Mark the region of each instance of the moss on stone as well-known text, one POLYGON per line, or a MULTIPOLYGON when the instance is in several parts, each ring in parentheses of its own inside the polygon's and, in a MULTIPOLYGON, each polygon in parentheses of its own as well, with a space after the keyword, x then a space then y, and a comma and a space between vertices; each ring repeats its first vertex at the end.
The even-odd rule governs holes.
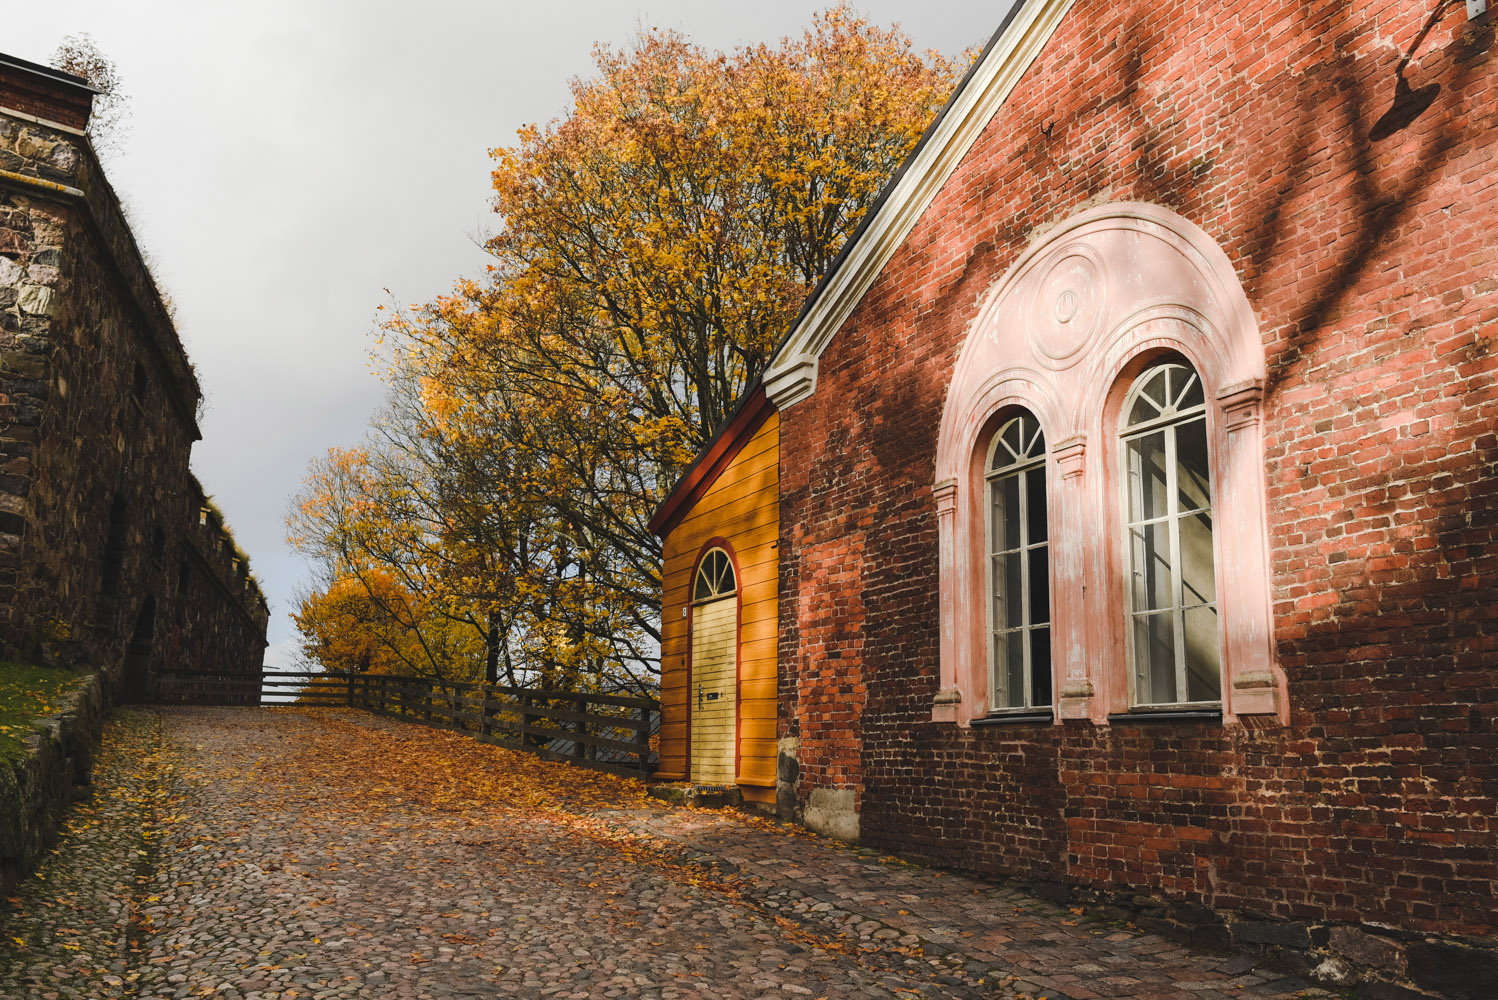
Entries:
POLYGON ((57 712, 65 695, 84 679, 77 674, 61 670, 0 661, 0 759, 13 759, 25 753, 25 739, 33 730, 33 722, 57 712))

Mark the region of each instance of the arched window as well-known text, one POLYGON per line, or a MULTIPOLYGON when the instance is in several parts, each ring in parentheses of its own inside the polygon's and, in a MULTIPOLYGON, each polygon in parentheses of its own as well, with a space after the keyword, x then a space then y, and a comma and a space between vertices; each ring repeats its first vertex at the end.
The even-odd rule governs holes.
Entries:
POLYGON ((1168 209, 1139 203, 1111 203, 1082 210, 1031 244, 992 289, 971 325, 946 392, 932 484, 939 566, 940 671, 931 720, 967 726, 983 719, 1037 720, 1044 659, 1036 651, 1049 644, 1052 721, 1088 719, 1099 725, 1131 717, 1222 719, 1275 715, 1288 724, 1287 678, 1275 658, 1263 433, 1264 342, 1232 262, 1208 233, 1168 209), (1005 448, 994 427, 1021 414, 1044 430, 1044 449, 1005 448), (1024 601, 1041 557, 1050 563, 1042 584, 1056 596, 1046 619, 1024 601), (1047 530, 1016 544, 1009 535, 1018 511, 1047 530), (1030 468, 1047 496, 1044 508, 1028 499, 1030 468))
POLYGON ((731 595, 737 590, 732 561, 723 549, 712 549, 703 559, 699 566, 694 587, 693 600, 697 602, 707 601, 731 595))
POLYGON ((988 517, 990 705, 996 710, 1042 707, 1051 705, 1050 581, 1044 435, 1035 418, 1027 413, 1011 418, 999 428, 990 445, 986 476, 988 517))
POLYGON ((1121 432, 1124 454, 1129 583, 1128 589, 1132 703, 1141 707, 1217 703, 1221 700, 1220 651, 1215 573, 1213 512, 1205 397, 1199 375, 1189 364, 1173 361, 1149 368, 1136 379, 1124 403, 1121 432))

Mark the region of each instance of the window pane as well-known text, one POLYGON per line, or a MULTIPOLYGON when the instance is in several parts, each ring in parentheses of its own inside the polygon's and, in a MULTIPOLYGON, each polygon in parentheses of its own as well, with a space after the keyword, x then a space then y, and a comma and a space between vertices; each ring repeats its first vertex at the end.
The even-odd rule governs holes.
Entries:
POLYGON ((1020 552, 1007 552, 1009 554, 992 556, 993 602, 993 628, 998 629, 1015 629, 1025 623, 1025 595, 1020 589, 1020 552))
POLYGON ((1051 657, 1050 630, 1046 626, 1030 631, 1031 651, 1031 688, 1030 705, 1035 706, 1049 706, 1052 702, 1051 657))
POLYGON ((1184 616, 1187 693, 1187 701, 1220 701, 1219 646, 1216 609, 1208 606, 1186 610, 1184 616))
POLYGON ((1182 588, 1181 603, 1184 607, 1216 602, 1211 513, 1203 513, 1183 517, 1179 523, 1179 534, 1181 549, 1180 558, 1182 566, 1182 588))
POLYGON ((1043 466, 1029 470, 1025 475, 1027 495, 1027 515, 1029 521, 1026 540, 1031 544, 1048 541, 1048 527, 1045 485, 1045 470, 1043 466))
POLYGON ((1164 609, 1173 606, 1172 595, 1173 583, 1170 562, 1168 522, 1159 522, 1131 529, 1132 559, 1133 611, 1139 612, 1164 609))
POLYGON ((995 552, 1017 549, 1021 544, 1020 495, 1021 484, 1019 475, 1008 475, 993 481, 991 485, 992 499, 992 510, 991 543, 995 552))
POLYGON ((1021 653, 1022 632, 1001 632, 993 635, 994 693, 994 707, 999 708, 1013 707, 1014 698, 1022 696, 1022 688, 1017 692, 1011 685, 1011 675, 1007 665, 1015 651, 1021 653))
POLYGON ((1204 404, 1204 395, 1200 378, 1195 376, 1194 372, 1188 371, 1177 376, 1177 381, 1186 384, 1186 390, 1181 395, 1177 403, 1177 409, 1187 409, 1204 404))
POLYGON ((1150 420, 1159 416, 1164 407, 1166 394, 1164 385, 1166 373, 1163 368, 1157 370, 1141 389, 1129 413, 1128 424, 1132 425, 1150 420))
POLYGON ((1024 707, 1026 688, 1024 673, 1024 658, 1023 631, 1012 632, 1006 650, 1006 661, 1003 666, 1007 679, 1008 701, 1004 707, 1024 707))
POLYGON ((1021 554, 1016 552, 992 557, 992 578, 994 586, 994 609, 992 627, 998 629, 1019 627, 1023 625, 1023 596, 1021 588, 1021 554))
POLYGON ((1044 453, 1045 446, 1044 435, 1038 426, 1032 422, 1027 422, 1026 429, 1026 435, 1028 439, 1026 443, 1026 457, 1035 457, 1044 453))
POLYGON ((1048 548, 1040 547, 1029 551, 1028 556, 1030 612, 1027 624, 1049 623, 1049 579, 1048 548))
POLYGON ((998 451, 1006 456, 1003 464, 1008 464, 1013 461, 1015 456, 1022 455, 1023 451, 1023 423, 1022 419, 1016 419, 1009 422, 1003 430, 1001 437, 1003 444, 998 451), (1007 446, 1007 452, 1003 446, 1007 446))
POLYGON ((1165 433, 1161 431, 1133 439, 1128 444, 1129 490, 1130 496, 1130 521, 1137 522, 1165 516, 1168 510, 1166 470, 1165 433))
POLYGON ((1136 695, 1141 704, 1169 704, 1177 701, 1172 613, 1166 612, 1134 617, 1134 650, 1136 674, 1136 695))
POLYGON ((1176 426, 1176 448, 1178 467, 1178 479, 1180 511, 1203 510, 1210 508, 1208 456, 1205 419, 1199 418, 1176 426))

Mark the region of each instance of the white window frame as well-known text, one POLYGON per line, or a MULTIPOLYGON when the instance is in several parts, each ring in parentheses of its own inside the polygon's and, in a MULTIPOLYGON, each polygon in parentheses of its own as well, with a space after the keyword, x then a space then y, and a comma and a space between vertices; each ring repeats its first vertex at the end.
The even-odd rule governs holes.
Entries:
POLYGON ((1032 522, 1025 479, 1027 474, 1038 467, 1042 473, 1042 502, 1049 505, 1050 485, 1045 433, 1040 421, 1031 413, 1019 412, 1004 421, 992 434, 984 466, 984 528, 987 590, 985 642, 987 646, 990 714, 997 715, 1052 711, 1054 703, 1054 652, 1049 657, 1047 666, 1051 676, 1051 690, 1044 704, 1033 704, 1033 634, 1039 628, 1045 628, 1053 637, 1053 592, 1050 561, 1051 551, 1048 507, 1046 511, 1047 532, 1045 541, 1036 544, 1030 540, 1032 522), (998 585, 994 565, 997 555, 993 534, 994 486, 1006 478, 1018 478, 1022 540, 1018 552, 1020 556, 1021 626, 1002 630, 1020 635, 1023 654, 1023 704, 1001 705, 999 701, 999 671, 1008 667, 996 663, 994 649, 997 632, 994 616, 998 585), (1044 623, 1032 622, 1030 561, 1037 550, 1043 550, 1046 563, 1047 595, 1047 617, 1044 623), (1021 423, 1021 449, 1026 456, 994 469, 994 458, 1001 448, 1003 435, 1016 422, 1021 423))
POLYGON ((696 605, 704 604, 736 595, 738 591, 737 582, 737 571, 732 557, 723 547, 715 546, 704 553, 699 561, 693 579, 691 604, 696 605), (707 575, 709 564, 715 555, 722 555, 722 562, 711 576, 707 575), (710 593, 705 596, 698 597, 698 586, 705 581, 708 585, 710 593), (722 585, 725 579, 725 573, 728 584, 726 590, 722 585))
POLYGON ((1122 562, 1128 572, 1123 593, 1126 607, 1125 642, 1130 707, 1142 711, 1215 708, 1222 705, 1223 663, 1221 592, 1215 577, 1221 561, 1218 549, 1216 477, 1212 472, 1212 438, 1203 380, 1195 367, 1184 358, 1170 357, 1151 364, 1132 381, 1119 415, 1119 481, 1123 536, 1122 562), (1171 621, 1176 701, 1158 702, 1146 700, 1140 690, 1142 680, 1135 628, 1138 618, 1168 614, 1171 621), (1134 532, 1148 524, 1168 524, 1170 604, 1165 610, 1136 608, 1137 578, 1141 570, 1135 562, 1134 532), (1208 606, 1214 612, 1218 698, 1191 702, 1185 698, 1189 691, 1185 619, 1186 611, 1208 606), (1213 600, 1187 607, 1184 598, 1184 572, 1180 534, 1181 520, 1204 513, 1212 518, 1213 600), (1130 442, 1164 431, 1167 514, 1135 521, 1132 511, 1143 506, 1130 458, 1130 442), (1183 514, 1179 508, 1178 428, 1201 421, 1207 451, 1208 507, 1183 514), (1165 413, 1133 425, 1128 420, 1135 403, 1156 374, 1171 368, 1188 372, 1200 391, 1202 401, 1182 410, 1175 406, 1191 387, 1170 390, 1165 413))

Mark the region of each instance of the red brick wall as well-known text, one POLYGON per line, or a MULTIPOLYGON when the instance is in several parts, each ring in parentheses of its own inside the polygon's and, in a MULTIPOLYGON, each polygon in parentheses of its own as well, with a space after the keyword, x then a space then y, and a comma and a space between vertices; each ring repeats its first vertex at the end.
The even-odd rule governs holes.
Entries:
POLYGON ((51 76, 45 71, 33 71, 12 65, 0 64, 0 106, 76 129, 82 129, 86 126, 91 110, 92 92, 84 87, 74 85, 51 76))
POLYGON ((1408 928, 1491 935, 1498 926, 1498 559, 1498 93, 1493 19, 1468 24, 1462 3, 1369 2, 1218 4, 1081 0, 822 357, 816 395, 782 412, 781 736, 799 736, 800 795, 827 786, 857 787, 866 842, 921 852, 967 868, 1123 890, 1133 888, 1279 918, 1384 922, 1408 928), (981 298, 1038 231, 1097 201, 1161 203, 1203 227, 1229 254, 1260 324, 1269 365, 1265 427, 1276 652, 1289 677, 1290 723, 1013 726, 968 730, 929 721, 938 672, 936 515, 931 493, 937 429, 951 372, 981 298), (1434 98, 1411 122, 1389 118, 1400 60, 1413 51, 1404 73, 1409 92, 1434 98))

